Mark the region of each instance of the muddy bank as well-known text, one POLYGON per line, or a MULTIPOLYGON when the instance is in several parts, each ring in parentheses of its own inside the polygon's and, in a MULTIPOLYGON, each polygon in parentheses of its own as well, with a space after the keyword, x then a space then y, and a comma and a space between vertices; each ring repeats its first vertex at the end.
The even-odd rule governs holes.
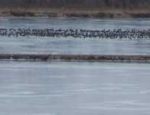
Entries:
POLYGON ((26 10, 22 9, 24 10, 6 10, 0 9, 0 16, 3 17, 7 16, 20 17, 72 17, 89 18, 150 18, 150 12, 147 10, 140 11, 136 10, 113 10, 115 11, 111 10, 60 10, 56 9, 52 10, 34 10, 36 9, 32 10, 33 9, 26 10))
POLYGON ((37 61, 35 60, 40 61, 84 61, 91 62, 89 61, 96 62, 102 62, 100 61, 109 62, 128 62, 132 63, 130 62, 143 63, 149 63, 150 61, 150 56, 138 55, 68 55, 56 54, 58 55, 50 54, 0 54, 0 60, 13 60, 17 61, 21 60, 30 61, 37 61))

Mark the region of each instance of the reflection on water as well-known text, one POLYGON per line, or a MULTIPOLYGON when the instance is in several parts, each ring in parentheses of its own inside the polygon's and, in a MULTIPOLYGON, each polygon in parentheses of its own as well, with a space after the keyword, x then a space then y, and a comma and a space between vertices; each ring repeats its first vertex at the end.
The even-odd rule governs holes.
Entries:
POLYGON ((41 62, 11 62, 1 61, 0 66, 0 113, 3 115, 61 115, 96 115, 100 114, 109 115, 117 115, 115 114, 124 115, 134 115, 132 114, 141 115, 150 115, 150 87, 149 83, 150 69, 150 64, 138 64, 106 63, 95 63, 59 62, 51 62, 47 63, 41 62))

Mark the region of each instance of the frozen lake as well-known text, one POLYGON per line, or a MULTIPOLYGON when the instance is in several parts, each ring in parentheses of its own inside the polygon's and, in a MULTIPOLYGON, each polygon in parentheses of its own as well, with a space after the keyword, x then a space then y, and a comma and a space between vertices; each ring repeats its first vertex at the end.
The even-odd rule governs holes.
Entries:
POLYGON ((89 63, 83 62, 81 63, 75 62, 22 62, 0 61, 0 114, 3 115, 118 115, 150 115, 150 86, 149 82, 150 78, 150 65, 148 64, 106 63, 89 63))
MULTIPOLYGON (((103 39, 103 40, 91 38, 92 39, 84 38, 86 39, 74 38, 62 38, 38 37, 9 37, 11 38, 5 37, 0 37, 0 53, 36 53, 63 54, 110 54, 114 55, 118 54, 120 55, 124 54, 133 55, 146 55, 150 54, 150 40, 117 40, 103 39)), ((111 20, 103 19, 95 19, 73 18, 21 18, 12 18, 7 17, 3 18, 0 18, 0 27, 3 28, 29 28, 34 29, 32 28, 40 29, 49 28, 60 29, 58 28, 65 29, 88 29, 92 30, 113 29, 149 29, 150 25, 150 20, 148 19, 128 19, 124 20, 118 19, 111 20)))

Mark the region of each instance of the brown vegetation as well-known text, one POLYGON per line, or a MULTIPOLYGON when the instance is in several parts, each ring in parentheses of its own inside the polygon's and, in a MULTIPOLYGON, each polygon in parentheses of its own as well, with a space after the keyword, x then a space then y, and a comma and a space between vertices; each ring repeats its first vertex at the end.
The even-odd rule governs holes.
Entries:
POLYGON ((75 17, 99 17, 104 18, 104 17, 108 18, 127 17, 132 17, 136 18, 141 17, 150 17, 150 0, 0 0, 0 15, 3 16, 7 15, 18 16, 45 16, 54 17, 58 16, 75 17))
POLYGON ((58 8, 62 7, 63 9, 63 7, 67 8, 71 7, 78 8, 100 8, 98 7, 105 8, 128 8, 126 9, 131 8, 149 8, 150 2, 150 0, 0 0, 0 6, 3 7, 49 7, 58 8))
POLYGON ((56 54, 58 55, 50 54, 0 54, 0 60, 13 60, 20 61, 18 60, 34 61, 59 61, 57 60, 62 61, 89 61, 98 62, 102 61, 109 62, 128 62, 145 63, 149 63, 150 61, 150 56, 146 55, 145 56, 139 55, 68 55, 56 54))

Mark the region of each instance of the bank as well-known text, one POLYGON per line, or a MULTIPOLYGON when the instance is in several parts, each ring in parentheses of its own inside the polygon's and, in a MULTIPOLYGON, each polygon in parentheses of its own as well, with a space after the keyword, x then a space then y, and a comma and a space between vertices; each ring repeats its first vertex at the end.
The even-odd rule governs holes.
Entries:
POLYGON ((72 17, 89 18, 150 18, 150 14, 149 10, 135 9, 67 9, 63 8, 57 9, 49 9, 51 8, 45 9, 36 9, 26 8, 7 9, 9 8, 3 9, 1 7, 0 12, 0 17, 33 17, 72 17))

